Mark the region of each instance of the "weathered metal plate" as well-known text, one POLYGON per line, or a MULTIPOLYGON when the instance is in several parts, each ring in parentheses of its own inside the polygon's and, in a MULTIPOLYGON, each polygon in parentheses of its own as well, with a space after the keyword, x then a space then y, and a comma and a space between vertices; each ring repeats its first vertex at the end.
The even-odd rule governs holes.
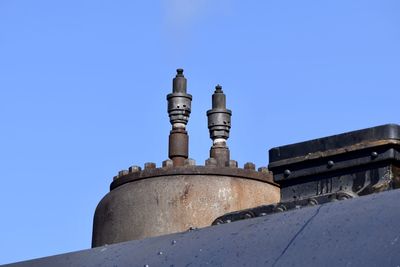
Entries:
POLYGON ((72 253, 7 265, 16 267, 77 266, 191 266, 396 266, 400 265, 400 229, 398 225, 400 218, 400 190, 394 190, 344 201, 331 203, 278 214, 221 225, 188 232, 128 242, 72 253))
POLYGON ((390 124, 371 128, 355 131, 295 144, 270 149, 270 157, 269 170, 273 172, 273 180, 281 185, 281 201, 290 201, 341 192, 354 193, 358 196, 400 187, 397 175, 393 168, 400 167, 400 125, 390 124))
POLYGON ((383 125, 374 127, 326 137, 308 141, 272 148, 269 152, 269 161, 271 163, 291 158, 295 158, 301 156, 305 156, 316 152, 340 149, 340 148, 353 146, 362 143, 368 143, 380 140, 400 140, 400 125, 394 124, 383 125))
MULTIPOLYGON (((163 176, 131 181, 115 188, 102 199, 96 209, 93 226, 93 246, 98 246, 131 240, 185 231, 192 227, 196 228, 209 226, 218 217, 228 212, 254 207, 265 204, 280 202, 280 194, 279 187, 266 182, 262 182, 258 180, 219 175, 201 174, 200 170, 215 169, 213 168, 187 168, 191 170, 199 170, 195 175, 185 174, 171 175, 171 172, 165 172, 159 171, 163 176)), ((241 169, 241 173, 254 173, 261 176, 262 172, 249 171, 241 169)), ((229 168, 232 174, 238 168, 229 168)), ((151 173, 155 174, 160 169, 155 169, 151 173)), ((170 171, 176 171, 176 167, 170 171)))

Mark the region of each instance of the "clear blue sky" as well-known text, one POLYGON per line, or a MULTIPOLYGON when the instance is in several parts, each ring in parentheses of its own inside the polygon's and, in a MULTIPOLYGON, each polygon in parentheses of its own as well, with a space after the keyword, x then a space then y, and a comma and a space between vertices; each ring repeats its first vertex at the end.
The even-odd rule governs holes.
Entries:
POLYGON ((231 137, 229 141, 232 156, 241 165, 252 160, 257 166, 268 165, 268 148, 385 123, 400 123, 400 1, 394 0, 350 0, 234 1, 220 0, 108 1, 92 0, 44 1, 0 0, 0 156, 1 176, 0 264, 89 248, 91 240, 92 217, 97 203, 106 193, 113 176, 121 169, 151 161, 161 164, 167 157, 167 140, 170 127, 166 110, 165 95, 171 91, 171 81, 178 67, 184 68, 193 102, 192 114, 188 126, 190 137, 190 155, 201 165, 207 157, 210 144, 205 113, 209 107, 214 86, 219 82, 228 96, 228 107, 233 110, 231 137))

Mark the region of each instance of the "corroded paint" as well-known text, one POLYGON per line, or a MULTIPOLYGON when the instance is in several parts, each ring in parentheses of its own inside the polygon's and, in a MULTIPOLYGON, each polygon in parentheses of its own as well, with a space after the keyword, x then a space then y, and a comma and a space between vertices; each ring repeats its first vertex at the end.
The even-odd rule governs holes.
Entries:
POLYGON ((174 175, 140 180, 124 184, 114 189, 101 200, 95 212, 93 232, 93 247, 130 240, 185 231, 192 227, 197 228, 209 226, 217 217, 232 211, 273 203, 279 202, 280 198, 279 188, 274 184, 248 179, 225 176, 197 175, 174 175))

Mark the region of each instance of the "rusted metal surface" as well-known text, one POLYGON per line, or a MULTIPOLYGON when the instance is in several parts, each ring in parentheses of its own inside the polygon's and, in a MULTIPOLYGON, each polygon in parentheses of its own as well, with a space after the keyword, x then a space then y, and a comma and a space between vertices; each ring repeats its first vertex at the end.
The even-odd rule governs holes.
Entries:
POLYGON ((255 171, 255 165, 248 163, 243 170, 237 167, 237 162, 230 159, 230 152, 226 142, 229 136, 231 125, 231 111, 226 108, 226 97, 220 85, 216 86, 212 99, 212 109, 207 112, 210 135, 213 142, 209 157, 206 161, 205 166, 197 166, 194 160, 189 158, 189 140, 186 128, 191 110, 192 95, 187 94, 187 83, 182 69, 178 69, 176 76, 173 81, 173 92, 167 96, 168 104, 168 111, 172 127, 169 138, 169 160, 164 161, 161 168, 156 168, 155 163, 146 163, 143 172, 139 166, 133 166, 126 170, 121 170, 110 185, 111 192, 104 197, 97 207, 94 218, 93 235, 93 246, 97 246, 130 240, 184 231, 192 227, 202 227, 209 226, 215 218, 225 213, 240 209, 251 208, 262 204, 279 202, 280 197, 279 186, 272 181, 271 173, 265 168, 261 168, 259 172, 255 171))
POLYGON ((189 165, 181 167, 166 166, 162 168, 146 169, 142 171, 134 172, 129 172, 122 176, 112 182, 110 186, 110 191, 121 185, 132 182, 144 179, 150 179, 160 177, 164 177, 168 178, 170 176, 181 175, 202 176, 206 175, 217 176, 227 176, 236 178, 240 178, 254 180, 264 182, 276 187, 279 187, 279 185, 273 181, 272 173, 262 169, 259 171, 248 169, 237 168, 237 163, 231 167, 219 167, 211 162, 207 162, 208 166, 193 166, 189 165))
POLYGON ((151 169, 142 171, 139 179, 132 179, 118 185, 114 184, 125 177, 119 178, 114 182, 113 190, 102 199, 95 211, 93 231, 93 247, 135 239, 185 231, 191 227, 195 228, 209 226, 219 216, 228 212, 257 206, 267 203, 274 203, 279 201, 280 197, 279 188, 275 184, 254 179, 247 179, 246 174, 255 177, 265 177, 269 176, 259 172, 240 169, 235 170, 227 168, 213 168, 193 166, 189 166, 185 168, 159 169, 151 169))

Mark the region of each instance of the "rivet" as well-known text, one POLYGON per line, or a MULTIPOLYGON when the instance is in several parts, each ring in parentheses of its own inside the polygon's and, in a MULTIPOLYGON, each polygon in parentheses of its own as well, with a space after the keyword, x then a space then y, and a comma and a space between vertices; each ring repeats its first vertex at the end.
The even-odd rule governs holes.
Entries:
POLYGON ((117 180, 119 177, 118 176, 114 176, 113 179, 113 181, 117 180))
POLYGON ((337 199, 340 200, 344 200, 352 198, 350 195, 343 193, 341 193, 337 195, 337 199))
POLYGON ((246 218, 253 218, 253 215, 251 213, 247 213, 243 216, 246 218))
POLYGON ((374 159, 378 157, 378 153, 375 151, 371 153, 372 160, 373 159, 374 159))
POLYGON ((284 172, 284 176, 287 177, 291 174, 291 171, 288 169, 287 168, 284 172))
POLYGON ((173 245, 177 243, 177 241, 176 240, 172 240, 172 242, 171 242, 173 245))
POLYGON ((334 166, 334 162, 331 160, 327 162, 328 169, 329 168, 330 168, 334 166))
POLYGON ((312 198, 308 200, 308 204, 309 206, 313 206, 318 205, 318 201, 316 199, 312 198))
POLYGON ((158 255, 163 255, 163 253, 164 252, 160 251, 159 250, 158 255))
POLYGON ((282 205, 279 205, 276 209, 276 211, 282 212, 287 210, 286 206, 282 205))

